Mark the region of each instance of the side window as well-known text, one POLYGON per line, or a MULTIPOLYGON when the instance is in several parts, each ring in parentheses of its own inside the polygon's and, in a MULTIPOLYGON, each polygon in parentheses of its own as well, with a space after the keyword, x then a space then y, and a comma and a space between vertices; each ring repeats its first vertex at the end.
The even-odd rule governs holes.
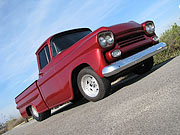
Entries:
POLYGON ((50 55, 48 45, 46 45, 39 53, 39 57, 40 67, 41 69, 45 67, 50 61, 50 55))
POLYGON ((51 45, 52 55, 54 58, 57 54, 58 53, 57 50, 56 46, 54 42, 51 42, 51 45))
POLYGON ((45 47, 45 51, 47 54, 48 60, 50 63, 50 55, 48 45, 46 45, 45 47))

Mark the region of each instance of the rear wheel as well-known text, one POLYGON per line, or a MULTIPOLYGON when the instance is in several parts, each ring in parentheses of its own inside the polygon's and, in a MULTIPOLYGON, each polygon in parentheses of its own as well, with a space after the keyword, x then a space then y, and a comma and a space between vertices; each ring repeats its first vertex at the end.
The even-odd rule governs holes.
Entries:
POLYGON ((105 78, 100 78, 90 67, 86 67, 84 68, 79 72, 77 80, 78 86, 80 91, 85 98, 90 101, 94 101, 94 102, 99 100, 103 98, 108 95, 111 85, 109 81, 105 78))
POLYGON ((31 106, 30 111, 34 119, 38 120, 36 121, 41 121, 47 118, 51 115, 51 110, 48 110, 44 112, 40 113, 39 114, 34 106, 31 106))
POLYGON ((140 75, 145 73, 151 70, 153 66, 154 62, 154 61, 153 57, 151 57, 143 61, 140 65, 135 68, 133 72, 136 74, 139 74, 140 75))

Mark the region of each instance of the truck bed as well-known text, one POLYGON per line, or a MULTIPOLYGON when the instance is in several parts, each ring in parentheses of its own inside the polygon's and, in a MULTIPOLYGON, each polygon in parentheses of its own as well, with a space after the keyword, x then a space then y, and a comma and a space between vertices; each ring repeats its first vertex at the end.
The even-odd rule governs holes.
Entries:
POLYGON ((40 113, 48 109, 48 108, 42 97, 41 92, 40 94, 39 88, 37 84, 37 80, 34 82, 27 88, 15 98, 15 101, 17 105, 17 110, 18 108, 21 114, 24 118, 28 116, 29 115, 31 115, 26 113, 31 111, 28 109, 31 107, 29 106, 34 106, 37 110, 40 113))

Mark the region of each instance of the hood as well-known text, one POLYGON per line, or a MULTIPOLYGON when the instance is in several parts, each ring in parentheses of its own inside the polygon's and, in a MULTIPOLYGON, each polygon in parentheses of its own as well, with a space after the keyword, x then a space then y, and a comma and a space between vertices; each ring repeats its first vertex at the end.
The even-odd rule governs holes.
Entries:
POLYGON ((109 31, 110 30, 116 35, 122 34, 137 30, 142 30, 143 29, 141 25, 142 24, 139 24, 133 21, 130 21, 130 22, 119 24, 108 27, 109 31))

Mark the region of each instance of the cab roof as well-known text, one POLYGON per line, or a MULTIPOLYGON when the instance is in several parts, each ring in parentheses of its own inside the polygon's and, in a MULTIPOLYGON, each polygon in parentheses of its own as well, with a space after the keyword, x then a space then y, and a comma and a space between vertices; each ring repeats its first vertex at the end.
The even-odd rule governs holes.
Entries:
POLYGON ((61 32, 53 35, 43 42, 43 43, 38 49, 35 54, 37 55, 40 51, 46 44, 50 42, 50 40, 54 37, 68 34, 76 32, 85 31, 91 31, 92 33, 91 29, 87 28, 76 28, 78 29, 74 29, 61 32))

